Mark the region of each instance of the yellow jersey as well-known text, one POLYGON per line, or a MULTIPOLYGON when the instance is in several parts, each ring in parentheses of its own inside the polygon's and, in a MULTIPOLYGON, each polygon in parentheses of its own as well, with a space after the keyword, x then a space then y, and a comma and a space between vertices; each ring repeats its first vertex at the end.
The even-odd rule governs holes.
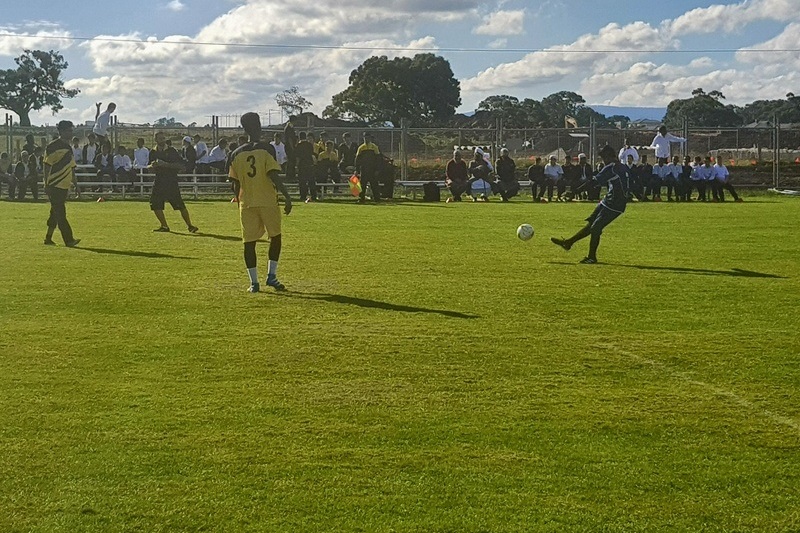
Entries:
POLYGON ((338 163, 339 159, 338 153, 335 149, 329 152, 326 150, 319 153, 318 157, 318 161, 325 161, 325 160, 333 162, 338 163))
POLYGON ((365 151, 372 151, 376 154, 381 154, 380 150, 377 145, 371 142, 366 142, 359 146, 357 150, 357 155, 358 155, 365 151))
POLYGON ((240 209, 252 207, 269 207, 278 205, 276 188, 270 176, 272 172, 277 173, 281 171, 281 167, 270 150, 271 146, 265 143, 248 143, 240 147, 232 154, 229 175, 233 179, 237 180, 240 184, 238 198, 240 209))
POLYGON ((46 187, 54 187, 62 189, 69 189, 74 178, 74 169, 76 166, 71 146, 64 140, 59 138, 47 145, 43 161, 44 167, 44 181, 46 187))

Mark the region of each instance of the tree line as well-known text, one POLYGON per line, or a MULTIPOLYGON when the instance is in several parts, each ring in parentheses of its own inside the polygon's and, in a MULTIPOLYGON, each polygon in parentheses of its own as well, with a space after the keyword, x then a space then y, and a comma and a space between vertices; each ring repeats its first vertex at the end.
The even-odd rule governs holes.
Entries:
MULTIPOLYGON (((323 118, 345 120, 367 125, 392 125, 398 128, 403 120, 416 127, 493 127, 500 118, 507 128, 555 128, 571 126, 588 126, 593 119, 599 127, 627 127, 631 119, 622 115, 607 116, 592 109, 579 94, 569 91, 556 92, 540 100, 504 95, 490 96, 479 103, 473 115, 456 114, 456 109, 461 106, 460 82, 455 78, 448 60, 431 53, 423 53, 410 57, 372 56, 350 73, 348 88, 332 96, 332 102, 323 111, 323 118)), ((30 126, 30 111, 49 107, 54 114, 63 108, 62 99, 75 97, 80 90, 65 88, 62 74, 69 65, 57 51, 26 50, 15 60, 17 68, 0 70, 0 106, 17 114, 21 125, 30 126)), ((726 105, 724 95, 716 90, 707 92, 700 88, 693 91, 690 98, 673 100, 668 106, 663 122, 671 129, 680 128, 686 118, 693 127, 734 127, 760 121, 771 121, 777 113, 782 123, 800 123, 800 98, 789 92, 784 99, 755 101, 744 106, 726 105)), ((313 105, 300 94, 299 87, 293 87, 276 95, 276 103, 288 114, 298 114, 313 105)))

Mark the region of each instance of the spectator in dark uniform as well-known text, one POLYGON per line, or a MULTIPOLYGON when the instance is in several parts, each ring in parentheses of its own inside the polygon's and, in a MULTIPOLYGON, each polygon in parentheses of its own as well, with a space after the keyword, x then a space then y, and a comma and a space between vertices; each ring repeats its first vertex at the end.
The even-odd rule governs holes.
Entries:
POLYGON ((193 173, 196 167, 197 153, 195 148, 192 144, 192 138, 186 135, 183 139, 183 146, 181 156, 185 162, 184 173, 193 173))
POLYGON ((588 161, 586 154, 582 153, 578 155, 579 161, 576 172, 578 179, 578 183, 576 195, 573 196, 573 199, 588 199, 588 194, 586 190, 589 186, 594 174, 591 164, 588 161))
MULTIPOLYGON (((489 166, 483 155, 483 153, 476 150, 473 159, 470 163, 468 169, 469 178, 468 183, 467 194, 471 196, 472 194, 472 187, 474 183, 480 180, 487 182, 489 182, 490 170, 489 166)), ((487 201, 488 199, 485 193, 481 193, 481 200, 487 201)), ((478 201, 474 196, 472 201, 478 201)))
POLYGON ((500 156, 495 163, 495 171, 498 178, 492 185, 493 192, 500 195, 503 202, 508 202, 510 198, 515 197, 518 193, 520 188, 519 183, 516 177, 516 166, 515 161, 510 157, 508 148, 502 148, 500 152, 500 156))
POLYGON ((297 176, 300 192, 300 197, 307 203, 312 202, 317 200, 317 190, 315 178, 315 165, 314 146, 308 139, 306 132, 300 132, 298 141, 293 150, 296 167, 297 176))
POLYGON ((653 166, 649 164, 647 155, 642 155, 640 159, 642 164, 638 168, 638 172, 636 175, 638 179, 636 195, 641 200, 648 201, 652 191, 653 170, 653 166))
POLYGON ((579 170, 577 166, 573 164, 572 156, 566 154, 565 163, 562 168, 564 174, 558 185, 558 192, 559 200, 567 196, 568 198, 575 198, 577 195, 577 191, 580 184, 579 170), (564 190, 569 186, 569 196, 565 195, 564 190))
POLYGON ((539 198, 545 194, 546 182, 541 157, 536 157, 534 164, 529 167, 527 173, 527 178, 530 182, 533 201, 537 202, 539 198))
POLYGON ((349 132, 345 132, 342 136, 342 141, 338 147, 338 151, 340 159, 338 165, 341 173, 349 173, 354 171, 356 154, 358 147, 355 142, 351 141, 349 132))
MULTIPOLYGON (((297 175, 296 172, 296 159, 294 151, 298 142, 298 138, 291 120, 290 116, 284 128, 283 140, 285 145, 286 161, 286 166, 285 170, 286 176, 286 181, 294 181, 297 175)), ((229 150, 232 154, 233 149, 229 150)))
POLYGON ((468 184, 468 171, 466 163, 462 158, 462 154, 459 150, 455 150, 453 154, 453 158, 447 163, 445 183, 453 198, 448 198, 447 202, 454 201, 458 202, 462 201, 462 195, 467 192, 468 184))

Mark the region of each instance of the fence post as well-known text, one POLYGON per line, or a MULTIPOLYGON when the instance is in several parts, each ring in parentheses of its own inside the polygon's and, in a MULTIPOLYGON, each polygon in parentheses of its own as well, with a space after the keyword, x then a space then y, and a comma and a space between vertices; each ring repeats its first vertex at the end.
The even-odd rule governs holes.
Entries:
POLYGON ((780 181, 780 133, 781 131, 780 118, 777 113, 773 116, 774 126, 773 158, 773 187, 778 189, 780 181))
POLYGON ((593 116, 590 120, 589 143, 589 155, 591 163, 593 169, 595 168, 597 153, 597 135, 596 120, 593 116))
POLYGON ((11 132, 12 127, 13 119, 10 114, 6 113, 5 118, 5 124, 6 146, 6 150, 10 158, 12 155, 12 130, 11 132))
POLYGON ((407 144, 408 124, 407 119, 403 118, 402 117, 401 122, 400 156, 401 164, 401 179, 405 182, 408 178, 408 161, 407 144))
POLYGON ((681 156, 686 157, 689 153, 689 122, 688 118, 684 117, 683 119, 682 132, 682 137, 687 140, 683 144, 681 148, 681 156))

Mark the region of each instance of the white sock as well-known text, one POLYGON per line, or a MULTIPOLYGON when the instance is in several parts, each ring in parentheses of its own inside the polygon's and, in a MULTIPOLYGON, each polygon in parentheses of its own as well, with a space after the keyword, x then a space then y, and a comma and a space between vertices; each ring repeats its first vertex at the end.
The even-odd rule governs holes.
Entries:
POLYGON ((252 267, 254 268, 249 268, 247 269, 248 275, 250 279, 251 284, 255 284, 259 282, 258 281, 257 267, 252 267))
POLYGON ((276 276, 278 261, 269 260, 268 265, 269 263, 268 270, 268 276, 276 276))

